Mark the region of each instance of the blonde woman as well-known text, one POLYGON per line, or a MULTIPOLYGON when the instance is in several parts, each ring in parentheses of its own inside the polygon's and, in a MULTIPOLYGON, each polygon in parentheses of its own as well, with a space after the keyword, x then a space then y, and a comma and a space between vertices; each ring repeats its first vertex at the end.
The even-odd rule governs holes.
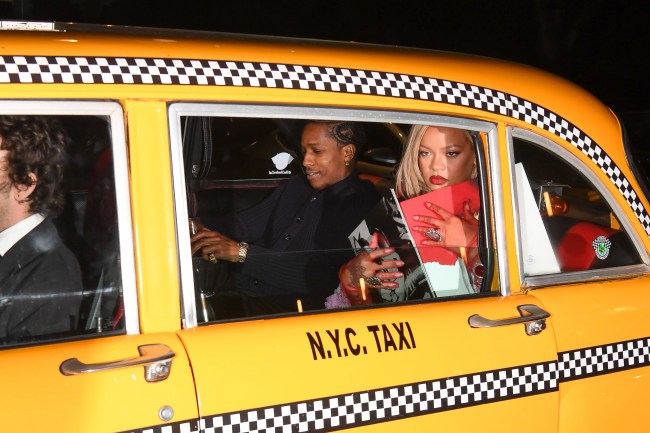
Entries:
MULTIPOLYGON (((402 160, 396 176, 396 187, 400 200, 409 199, 428 192, 454 185, 477 177, 476 156, 472 137, 468 131, 462 129, 436 126, 414 125, 409 135, 402 160)), ((373 251, 361 253, 344 265, 339 272, 340 286, 332 297, 328 298, 327 307, 332 308, 348 305, 372 304, 372 296, 368 296, 363 301, 359 281, 364 278, 368 287, 375 289, 395 289, 399 285, 394 281, 404 276, 401 272, 393 270, 405 264, 400 260, 381 260, 395 252, 393 248, 378 248, 375 242, 373 251)), ((434 203, 427 203, 426 207, 432 212, 427 215, 418 215, 413 218, 420 224, 413 229, 421 232, 427 239, 421 242, 423 246, 456 247, 477 246, 478 222, 470 207, 466 203, 464 214, 460 216, 454 215, 434 203)), ((475 261, 476 257, 468 259, 475 261)))

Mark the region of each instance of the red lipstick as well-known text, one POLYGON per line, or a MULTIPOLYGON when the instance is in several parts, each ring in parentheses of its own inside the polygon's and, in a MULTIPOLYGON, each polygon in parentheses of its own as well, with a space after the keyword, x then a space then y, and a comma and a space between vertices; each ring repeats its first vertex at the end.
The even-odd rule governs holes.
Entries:
POLYGON ((434 185, 441 185, 447 182, 447 179, 441 176, 435 175, 434 175, 429 178, 430 183, 434 185))

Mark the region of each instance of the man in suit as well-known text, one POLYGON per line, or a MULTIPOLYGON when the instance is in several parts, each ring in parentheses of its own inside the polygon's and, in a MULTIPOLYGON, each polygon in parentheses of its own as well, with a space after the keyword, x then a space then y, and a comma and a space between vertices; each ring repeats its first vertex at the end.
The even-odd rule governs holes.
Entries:
POLYGON ((32 341, 64 335, 76 330, 82 291, 81 275, 79 265, 74 255, 63 243, 51 219, 62 209, 63 197, 59 187, 63 172, 62 161, 66 136, 58 124, 44 117, 32 116, 9 116, 1 115, 0 121, 0 345, 32 341))

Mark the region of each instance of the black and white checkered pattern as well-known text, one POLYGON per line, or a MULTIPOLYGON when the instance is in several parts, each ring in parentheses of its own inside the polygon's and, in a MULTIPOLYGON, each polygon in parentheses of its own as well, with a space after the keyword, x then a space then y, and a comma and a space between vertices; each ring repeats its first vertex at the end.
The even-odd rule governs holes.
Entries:
POLYGON ((355 93, 432 101, 463 106, 508 116, 549 131, 579 149, 593 161, 617 187, 645 229, 650 237, 650 215, 624 175, 602 148, 590 139, 585 133, 565 119, 545 108, 517 96, 491 89, 460 82, 396 73, 333 67, 234 61, 189 59, 43 56, 0 56, 0 83, 52 83, 57 84, 76 83, 235 86, 314 90, 332 92, 355 93))
POLYGON ((200 420, 191 420, 138 430, 143 433, 193 433, 198 431, 208 433, 242 433, 327 432, 461 408, 550 392, 557 392, 559 383, 650 365, 650 337, 560 353, 557 360, 542 363, 428 381, 361 392, 204 417, 200 420))
POLYGON ((569 352, 560 353, 558 357, 558 364, 561 381, 575 380, 593 376, 650 365, 650 337, 641 339, 588 348, 569 352))
POLYGON ((552 362, 455 377, 332 397, 209 417, 205 421, 205 433, 252 432, 280 433, 285 432, 324 432, 409 417, 531 395, 556 391, 558 382, 557 362, 552 362))

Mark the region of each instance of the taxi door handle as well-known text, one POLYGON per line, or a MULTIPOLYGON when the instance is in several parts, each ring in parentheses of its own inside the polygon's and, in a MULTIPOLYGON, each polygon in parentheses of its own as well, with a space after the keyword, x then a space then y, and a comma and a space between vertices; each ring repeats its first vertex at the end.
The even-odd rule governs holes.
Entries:
POLYGON ((145 369, 145 379, 149 382, 155 382, 166 379, 169 375, 171 367, 172 359, 176 354, 169 347, 163 344, 139 345, 138 350, 141 356, 102 363, 87 364, 80 361, 76 358, 72 358, 65 361, 60 365, 60 370, 62 374, 66 376, 103 371, 132 366, 143 365, 145 369))
POLYGON ((546 326, 546 318, 550 317, 550 313, 535 305, 529 304, 525 304, 517 307, 521 317, 515 317, 500 319, 488 319, 477 314, 470 316, 468 320, 470 327, 475 328, 489 328, 499 326, 503 326, 515 324, 524 324, 527 335, 536 335, 542 332, 546 326))

